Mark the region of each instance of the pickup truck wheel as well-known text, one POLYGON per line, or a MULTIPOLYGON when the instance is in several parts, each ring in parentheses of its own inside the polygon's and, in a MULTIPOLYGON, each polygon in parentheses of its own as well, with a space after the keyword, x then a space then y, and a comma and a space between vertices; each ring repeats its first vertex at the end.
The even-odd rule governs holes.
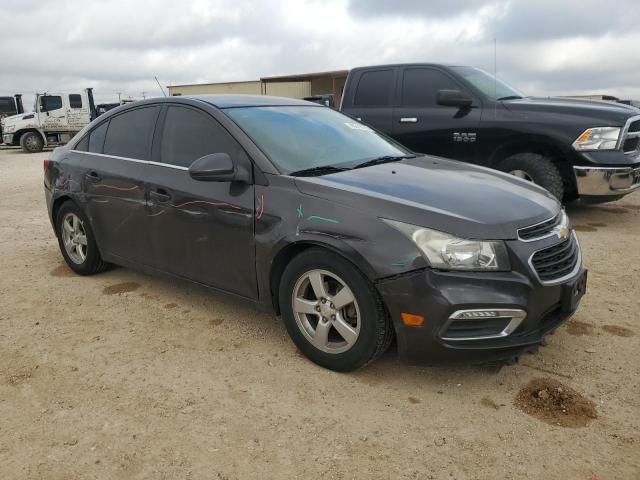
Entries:
POLYGON ((20 138, 20 145, 25 152, 30 153, 37 153, 42 151, 44 146, 44 142, 42 138, 39 133, 35 132, 28 132, 23 134, 20 138))
POLYGON ((543 187, 551 193, 561 202, 564 195, 564 185, 561 173, 551 159, 540 154, 528 153, 520 153, 507 158, 501 162, 499 169, 518 177, 532 182, 543 187))
POLYGON ((370 282, 350 263, 337 255, 322 249, 314 248, 302 252, 291 261, 283 273, 279 291, 279 301, 284 322, 290 336, 298 348, 313 362, 328 369, 345 372, 357 369, 376 359, 387 350, 393 337, 393 328, 378 293, 370 282))

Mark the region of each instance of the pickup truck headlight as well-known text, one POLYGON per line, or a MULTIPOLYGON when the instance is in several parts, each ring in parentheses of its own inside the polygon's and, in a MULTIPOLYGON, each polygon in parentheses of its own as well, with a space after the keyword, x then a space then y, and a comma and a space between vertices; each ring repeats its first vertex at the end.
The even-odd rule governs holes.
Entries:
POLYGON ((467 271, 507 271, 511 269, 507 250, 503 241, 493 241, 462 239, 446 233, 422 227, 391 220, 382 219, 388 224, 398 230, 412 240, 420 250, 423 256, 430 266, 437 269, 467 271))
POLYGON ((618 127, 597 127, 585 130, 572 144, 573 148, 578 151, 599 150, 615 150, 617 145, 621 129, 618 127))

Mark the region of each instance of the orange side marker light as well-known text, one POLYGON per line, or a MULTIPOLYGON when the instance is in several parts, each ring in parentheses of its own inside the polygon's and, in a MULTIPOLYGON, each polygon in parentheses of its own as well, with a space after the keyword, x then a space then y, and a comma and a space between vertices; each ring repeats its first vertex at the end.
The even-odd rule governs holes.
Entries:
POLYGON ((425 319, 423 316, 403 312, 401 315, 404 324, 408 326, 420 326, 424 323, 425 319))

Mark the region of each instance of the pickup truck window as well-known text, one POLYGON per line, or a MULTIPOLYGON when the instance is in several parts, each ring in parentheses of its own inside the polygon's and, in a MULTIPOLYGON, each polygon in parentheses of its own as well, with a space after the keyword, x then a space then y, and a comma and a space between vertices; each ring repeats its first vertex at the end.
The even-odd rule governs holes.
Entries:
POLYGON ((393 70, 379 70, 375 71, 364 72, 361 76, 356 91, 354 101, 354 105, 361 106, 391 106, 392 83, 393 77, 393 70))
POLYGON ((82 108, 82 98, 80 94, 69 94, 69 100, 70 108, 82 108))
POLYGON ((405 156, 409 152, 368 127, 346 116, 326 107, 298 106, 282 106, 280 107, 247 107, 226 109, 225 113, 234 120, 283 173, 287 173, 322 166, 352 167, 365 161, 384 156, 405 156))
POLYGON ((495 100, 506 99, 524 98, 525 95, 513 87, 482 70, 471 67, 452 67, 452 69, 487 97, 495 100))
POLYGON ((61 96, 50 96, 40 96, 41 108, 41 112, 46 112, 56 110, 62 108, 62 100, 61 96))
POLYGON ((443 73, 437 70, 429 68, 409 68, 405 70, 403 75, 401 105, 415 107, 433 107, 437 105, 436 98, 438 90, 445 89, 452 89, 456 90, 460 88, 452 79, 443 73))

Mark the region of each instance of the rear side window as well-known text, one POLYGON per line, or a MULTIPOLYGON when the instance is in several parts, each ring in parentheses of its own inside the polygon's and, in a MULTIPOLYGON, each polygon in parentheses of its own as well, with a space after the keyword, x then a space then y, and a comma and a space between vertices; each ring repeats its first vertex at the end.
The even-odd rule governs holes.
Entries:
POLYGON ((79 151, 85 152, 88 151, 89 138, 90 134, 87 134, 75 145, 74 150, 79 151))
POLYGON ((357 88, 354 100, 354 105, 361 106, 391 106, 393 70, 380 70, 365 72, 361 75, 357 88))
POLYGON ((105 138, 108 128, 109 122, 105 122, 96 128, 92 130, 89 136, 89 152, 96 153, 103 153, 103 147, 105 142, 105 138))
POLYGON ((104 154, 143 160, 149 160, 150 156, 151 142, 158 113, 160 107, 147 107, 128 111, 114 117, 110 120, 109 125, 104 143, 104 154))
POLYGON ((459 89, 459 86, 445 74, 435 69, 419 68, 413 68, 404 70, 402 86, 402 91, 401 106, 428 107, 432 107, 437 105, 436 99, 438 90, 445 89, 459 89))
POLYGON ((70 94, 69 96, 69 100, 70 108, 82 108, 82 98, 80 94, 70 94))
POLYGON ((62 108, 62 100, 61 96, 40 96, 41 106, 41 111, 45 112, 54 110, 62 108))
POLYGON ((188 168, 194 161, 203 156, 215 153, 226 153, 242 162, 246 156, 238 143, 232 138, 228 132, 213 119, 204 113, 188 108, 172 106, 168 108, 160 147, 161 162, 188 168))

